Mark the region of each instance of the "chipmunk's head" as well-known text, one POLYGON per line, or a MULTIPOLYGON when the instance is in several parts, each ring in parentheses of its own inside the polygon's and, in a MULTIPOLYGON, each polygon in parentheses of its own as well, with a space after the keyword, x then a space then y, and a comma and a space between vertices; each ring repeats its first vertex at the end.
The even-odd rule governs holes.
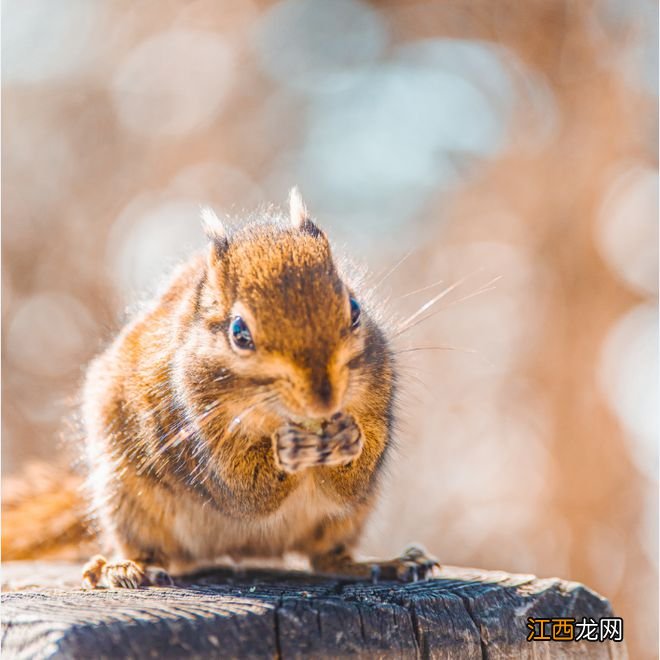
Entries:
POLYGON ((222 364, 227 379, 240 386, 232 388, 245 393, 246 402, 262 400, 288 418, 324 419, 342 410, 348 402, 352 372, 358 369, 369 331, 369 322, 356 295, 341 277, 335 265, 327 238, 311 219, 296 189, 291 192, 289 222, 256 223, 230 234, 212 211, 204 214, 205 229, 211 241, 207 262, 207 281, 199 306, 200 326, 197 337, 205 336, 204 354, 222 364))

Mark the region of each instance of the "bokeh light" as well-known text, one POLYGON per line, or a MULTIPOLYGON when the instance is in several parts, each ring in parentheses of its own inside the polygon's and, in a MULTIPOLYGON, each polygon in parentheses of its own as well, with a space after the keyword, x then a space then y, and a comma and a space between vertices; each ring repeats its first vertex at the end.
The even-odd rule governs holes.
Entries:
POLYGON ((658 480, 658 421, 657 408, 659 392, 658 387, 658 342, 659 332, 657 308, 649 303, 635 307, 621 318, 610 330, 604 344, 600 375, 602 387, 611 407, 627 430, 627 437, 630 447, 630 454, 640 471, 646 473, 654 480, 658 480))
POLYGON ((332 3, 315 3, 302 0, 285 0, 274 4, 262 15, 254 29, 254 43, 260 66, 280 84, 310 94, 336 92, 347 87, 354 86, 384 52, 388 42, 387 25, 381 14, 367 3, 356 0, 337 0, 332 3))
POLYGON ((145 193, 129 203, 119 216, 108 239, 108 270, 116 276, 121 288, 130 298, 153 294, 164 273, 172 270, 176 263, 203 245, 199 224, 200 205, 195 199, 172 198, 167 195, 149 194, 145 193))
POLYGON ((135 47, 120 64, 115 74, 112 86, 113 99, 122 123, 135 132, 147 136, 176 136, 206 127, 212 122, 231 86, 233 70, 232 51, 221 37, 213 33, 188 30, 171 30, 146 40, 135 47))
POLYGON ((603 256, 612 268, 628 285, 642 294, 656 295, 658 288, 658 219, 655 213, 659 193, 658 182, 658 170, 625 163, 613 182, 604 201, 599 218, 600 227, 596 237, 603 256))
POLYGON ((20 0, 3 3, 3 44, 2 75, 4 84, 35 84, 69 80, 87 74, 93 69, 99 43, 97 32, 99 25, 105 18, 106 3, 102 1, 90 3, 85 0, 70 0, 57 5, 47 0, 20 0))

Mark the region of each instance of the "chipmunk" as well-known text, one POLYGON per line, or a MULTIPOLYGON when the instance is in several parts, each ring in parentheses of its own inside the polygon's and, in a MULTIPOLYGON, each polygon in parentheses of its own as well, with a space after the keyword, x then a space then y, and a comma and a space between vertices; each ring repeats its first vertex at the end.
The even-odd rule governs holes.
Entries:
POLYGON ((410 580, 433 575, 438 563, 414 546, 397 559, 381 562, 357 562, 351 553, 375 504, 382 470, 391 447, 397 371, 384 329, 357 289, 339 273, 327 236, 312 220, 296 188, 290 194, 289 219, 276 213, 231 232, 209 209, 202 214, 209 248, 181 266, 156 301, 121 331, 113 344, 89 366, 83 391, 83 418, 92 507, 103 539, 114 555, 111 561, 96 555, 83 568, 84 587, 127 587, 168 583, 171 576, 222 556, 274 558, 292 550, 308 557, 314 571, 335 575, 410 580))

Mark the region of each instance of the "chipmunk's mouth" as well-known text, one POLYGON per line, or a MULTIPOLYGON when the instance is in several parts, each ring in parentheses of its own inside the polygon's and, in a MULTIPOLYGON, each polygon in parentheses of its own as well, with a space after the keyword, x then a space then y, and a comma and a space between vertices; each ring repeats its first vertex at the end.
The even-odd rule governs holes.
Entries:
POLYGON ((290 421, 300 426, 313 433, 320 433, 322 430, 323 424, 326 420, 322 418, 314 418, 304 417, 296 415, 290 415, 289 418, 290 421))
POLYGON ((331 421, 339 419, 345 415, 341 412, 336 412, 331 417, 321 418, 314 418, 297 416, 295 415, 289 416, 289 420, 295 424, 304 428, 312 433, 321 434, 325 428, 331 421))

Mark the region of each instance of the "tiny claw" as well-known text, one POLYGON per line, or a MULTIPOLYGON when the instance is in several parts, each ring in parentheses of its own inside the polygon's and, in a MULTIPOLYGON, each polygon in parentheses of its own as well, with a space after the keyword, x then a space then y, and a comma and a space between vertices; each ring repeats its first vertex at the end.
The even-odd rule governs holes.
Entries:
POLYGON ((148 580, 151 585, 161 587, 174 586, 174 583, 171 577, 167 571, 161 568, 155 567, 149 567, 146 572, 148 580))
POLYGON ((403 556, 412 560, 417 560, 421 558, 426 556, 426 551, 419 545, 414 544, 407 547, 403 552, 403 556))

